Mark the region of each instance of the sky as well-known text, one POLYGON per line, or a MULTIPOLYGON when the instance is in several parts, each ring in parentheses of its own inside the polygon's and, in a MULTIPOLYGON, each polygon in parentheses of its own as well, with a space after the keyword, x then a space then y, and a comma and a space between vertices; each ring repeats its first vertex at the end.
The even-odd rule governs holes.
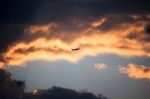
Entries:
POLYGON ((0 68, 8 69, 13 72, 13 77, 18 79, 25 80, 27 85, 26 90, 28 92, 37 89, 45 89, 54 86, 58 86, 75 89, 80 91, 87 90, 96 94, 102 93, 110 99, 149 99, 150 97, 150 45, 150 1, 146 0, 73 0, 12 0, 5 0, 0 5, 0 14, 1 12, 0 21, 0 68), (78 50, 72 50, 72 49, 81 48, 78 50))

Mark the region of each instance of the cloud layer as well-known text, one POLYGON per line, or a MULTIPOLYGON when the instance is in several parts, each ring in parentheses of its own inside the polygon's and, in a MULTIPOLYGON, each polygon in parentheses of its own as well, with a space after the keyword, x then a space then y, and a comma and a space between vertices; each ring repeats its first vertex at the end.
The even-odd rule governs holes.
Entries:
POLYGON ((128 57, 137 56, 145 56, 149 57, 150 55, 150 50, 149 45, 150 47, 149 39, 150 41, 150 35, 148 31, 146 31, 146 29, 149 25, 150 18, 149 15, 145 15, 141 16, 137 15, 128 15, 124 16, 116 15, 111 15, 109 16, 101 17, 96 19, 92 21, 83 21, 76 19, 76 18, 68 23, 55 22, 51 22, 47 24, 37 25, 33 25, 25 27, 22 34, 19 39, 18 39, 14 41, 9 46, 8 45, 6 50, 1 52, 0 61, 0 66, 2 67, 6 65, 12 65, 17 66, 22 65, 27 62, 29 61, 40 60, 55 61, 60 60, 65 60, 73 63, 78 61, 84 57, 87 56, 95 56, 101 54, 116 54, 122 56, 128 57), (77 51, 72 51, 71 48, 77 48, 78 47, 81 49, 77 51))
POLYGON ((0 68, 8 65, 15 66, 19 66, 24 64, 29 61, 39 60, 56 61, 61 60, 65 60, 73 63, 77 62, 86 56, 94 56, 102 54, 109 54, 111 53, 127 57, 138 56, 150 56, 150 42, 149 44, 150 38, 150 1, 146 0, 110 0, 49 0, 21 0, 23 1, 16 0, 12 1, 14 2, 8 0, 1 3, 2 10, 0 9, 2 16, 0 16, 0 68), (81 48, 77 51, 71 51, 71 48, 81 48))
POLYGON ((122 73, 126 73, 130 78, 141 79, 150 79, 150 67, 147 67, 143 65, 138 65, 130 63, 127 67, 120 67, 119 71, 122 73))

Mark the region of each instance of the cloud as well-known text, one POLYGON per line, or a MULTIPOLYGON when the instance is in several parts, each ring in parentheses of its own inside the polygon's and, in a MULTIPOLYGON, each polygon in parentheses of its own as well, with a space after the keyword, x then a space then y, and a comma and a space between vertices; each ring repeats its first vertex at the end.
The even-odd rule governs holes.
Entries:
POLYGON ((96 19, 92 21, 83 21, 76 19, 67 23, 55 22, 51 22, 47 24, 35 25, 24 27, 23 33, 19 37, 17 40, 13 40, 5 50, 1 52, 0 61, 1 67, 8 65, 15 66, 19 66, 24 64, 29 61, 40 60, 52 61, 65 60, 73 63, 77 62, 86 56, 94 56, 102 54, 116 54, 125 57, 137 57, 135 56, 141 57, 145 56, 149 57, 150 55, 150 50, 149 45, 150 47, 149 38, 150 36, 145 29, 146 26, 149 25, 149 19, 148 15, 142 16, 137 16, 137 18, 133 17, 133 15, 120 16, 118 15, 109 15, 111 16, 107 16, 100 18, 96 19), (77 51, 72 51, 71 48, 75 48, 77 47, 81 48, 77 51), (93 23, 97 23, 94 26, 93 23))
POLYGON ((95 69, 100 70, 102 70, 108 68, 108 66, 106 64, 102 63, 98 63, 96 64, 95 65, 95 69))
POLYGON ((139 79, 150 79, 150 67, 147 67, 143 65, 138 65, 131 63, 130 64, 129 63, 127 67, 121 66, 119 69, 120 72, 123 73, 127 74, 130 78, 139 79))
POLYGON ((103 18, 95 21, 91 24, 93 27, 97 27, 103 24, 106 20, 106 18, 103 18))
POLYGON ((54 28, 56 27, 56 24, 51 23, 51 24, 42 25, 41 27, 41 25, 37 26, 39 25, 35 26, 31 26, 27 29, 24 31, 27 32, 32 34, 33 33, 39 33, 37 32, 44 33, 50 33, 53 29, 54 28))
POLYGON ((75 0, 71 1, 67 0, 29 0, 31 1, 24 0, 20 1, 18 0, 14 0, 12 1, 3 1, 1 6, 2 8, 0 12, 4 16, 0 16, 0 63, 0 67, 5 67, 3 66, 10 65, 19 66, 29 61, 39 60, 56 61, 61 60, 65 60, 73 63, 77 62, 86 56, 94 56, 102 54, 116 54, 125 57, 132 57, 136 56, 140 57, 145 56, 150 57, 150 50, 149 46, 150 36, 149 30, 150 16, 149 14, 150 10, 150 1, 146 0, 130 1, 132 0, 75 0), (79 47, 80 47, 80 51, 73 52, 69 49, 79 47))

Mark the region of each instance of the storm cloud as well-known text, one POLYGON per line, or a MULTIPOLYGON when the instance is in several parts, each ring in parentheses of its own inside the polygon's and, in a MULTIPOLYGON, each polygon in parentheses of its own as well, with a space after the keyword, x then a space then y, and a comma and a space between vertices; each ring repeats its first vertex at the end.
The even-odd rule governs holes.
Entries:
POLYGON ((86 0, 74 0, 71 2, 68 0, 56 0, 52 1, 44 0, 27 0, 21 1, 17 0, 13 1, 7 0, 2 3, 2 8, 0 22, 0 66, 2 67, 8 65, 20 65, 24 64, 29 61, 38 60, 40 59, 49 61, 66 60, 70 62, 76 62, 88 55, 95 56, 101 54, 107 54, 111 53, 116 54, 122 56, 145 56, 149 57, 150 55, 149 43, 150 37, 149 33, 150 11, 149 1, 145 0, 132 1, 122 0, 86 0), (82 48, 78 51, 72 53, 71 48, 75 48, 79 47, 82 48))

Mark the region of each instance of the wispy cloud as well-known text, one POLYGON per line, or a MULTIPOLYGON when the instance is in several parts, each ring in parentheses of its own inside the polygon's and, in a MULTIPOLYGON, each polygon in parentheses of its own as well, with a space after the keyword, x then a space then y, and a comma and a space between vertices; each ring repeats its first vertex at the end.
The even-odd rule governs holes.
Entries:
POLYGON ((106 20, 106 18, 101 18, 103 19, 99 19, 91 23, 93 24, 90 24, 94 27, 97 27, 103 24, 106 20))
POLYGON ((127 74, 130 78, 141 79, 150 79, 150 67, 147 67, 143 65, 138 65, 131 63, 129 64, 127 65, 129 66, 124 67, 126 66, 120 66, 119 70, 122 74, 123 73, 127 74))
POLYGON ((98 63, 96 64, 95 65, 95 69, 100 70, 102 70, 108 68, 108 65, 107 65, 103 63, 98 63))

